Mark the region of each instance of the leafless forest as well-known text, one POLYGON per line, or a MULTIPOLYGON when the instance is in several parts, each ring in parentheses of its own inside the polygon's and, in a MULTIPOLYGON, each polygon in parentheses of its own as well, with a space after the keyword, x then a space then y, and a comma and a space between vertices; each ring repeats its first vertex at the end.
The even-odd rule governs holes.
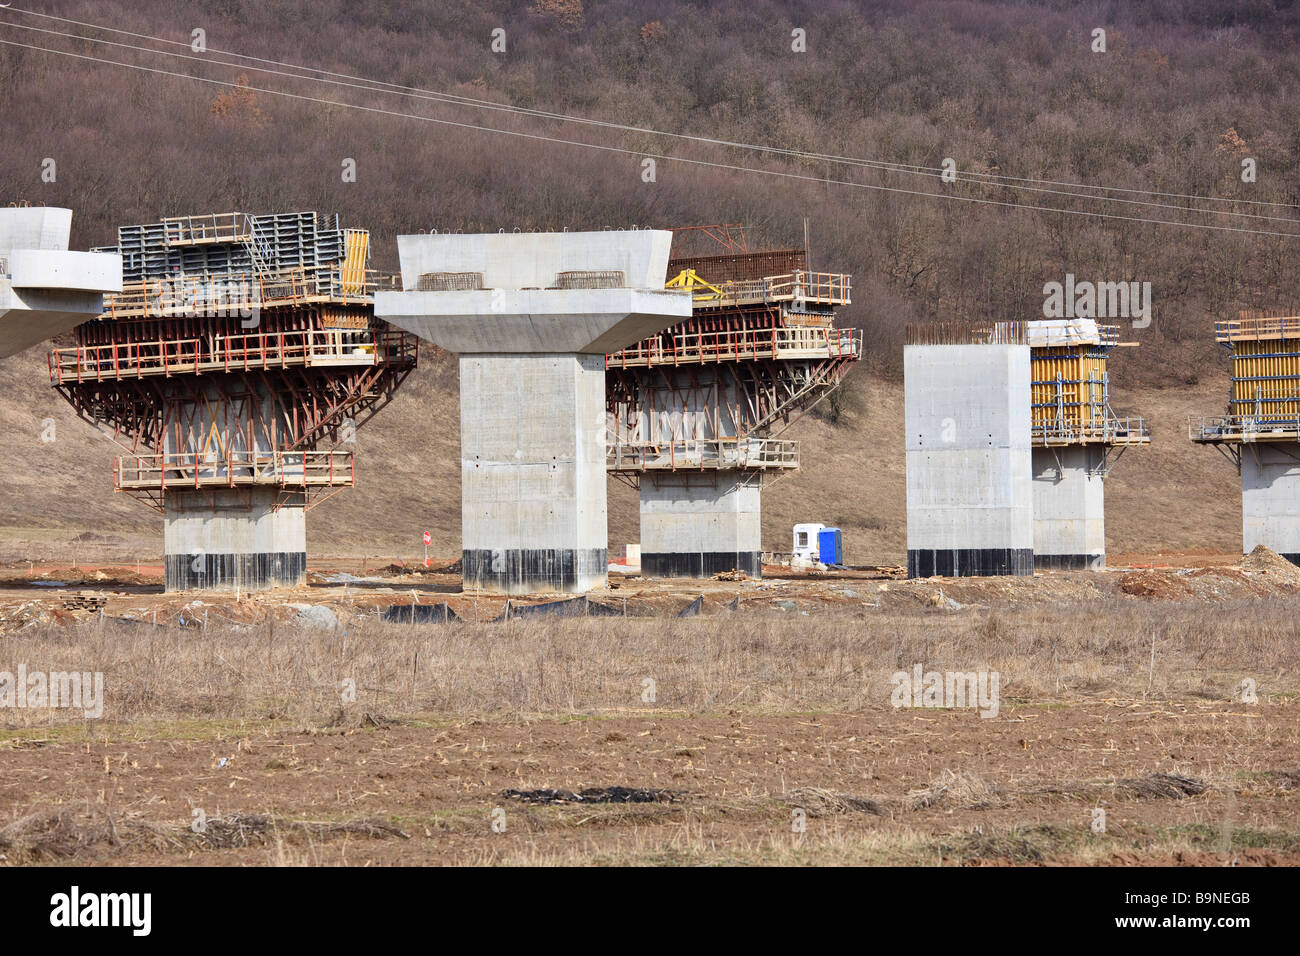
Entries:
MULTIPOLYGON (((1300 154, 1300 12, 1289 3, 1212 0, 1143 3, 775 2, 412 0, 219 0, 203 2, 46 3, 42 11, 180 41, 170 59, 5 26, 1 38, 243 84, 245 90, 146 73, 9 46, 0 47, 0 100, 7 131, 0 143, 0 195, 76 208, 73 243, 106 243, 116 224, 203 210, 317 208, 334 211, 376 233, 377 267, 395 267, 395 234, 422 229, 475 231, 742 222, 764 245, 801 244, 807 216, 814 263, 855 274, 855 304, 842 321, 867 328, 869 361, 879 373, 896 374, 903 325, 918 319, 1033 315, 1041 306, 1043 281, 1066 274, 1152 282, 1156 318, 1144 341, 1160 346, 1160 359, 1117 370, 1146 384, 1186 384, 1214 352, 1204 329, 1210 317, 1291 300, 1283 238, 1039 212, 808 181, 822 179, 1142 218, 1176 218, 1260 231, 1283 231, 1292 212, 1269 204, 1246 208, 1261 218, 1188 216, 1181 194, 1210 194, 1275 204, 1300 201, 1296 156, 1300 154), (188 48, 194 28, 204 29, 209 47, 480 99, 675 133, 938 169, 950 157, 960 171, 1163 191, 1166 207, 1084 201, 1069 196, 763 154, 638 132, 583 126, 268 74, 217 66, 188 48), (277 96, 257 88, 629 150, 619 154, 277 96), (702 160, 809 177, 795 179, 660 160, 655 183, 642 182, 641 154, 702 160), (1090 52, 1090 33, 1107 29, 1107 53, 1090 52), (1257 181, 1241 182, 1241 158, 1256 159, 1257 181), (57 183, 40 180, 45 158, 57 160, 57 183), (342 182, 340 163, 356 159, 357 182, 342 182), (505 30, 506 53, 490 49, 494 29, 505 30), (806 52, 791 49, 796 27, 806 32, 806 52)), ((71 33, 79 28, 5 12, 3 21, 71 33)))

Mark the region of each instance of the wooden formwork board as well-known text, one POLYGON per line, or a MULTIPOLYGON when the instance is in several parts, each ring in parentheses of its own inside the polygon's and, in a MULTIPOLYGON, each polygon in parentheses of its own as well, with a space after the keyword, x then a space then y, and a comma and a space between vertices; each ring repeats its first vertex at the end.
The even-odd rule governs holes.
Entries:
POLYGON ((1108 416, 1108 386, 1106 356, 1087 346, 1035 348, 1031 353, 1032 424, 1037 428, 1054 425, 1081 431, 1104 427, 1108 416))
POLYGON ((1229 410, 1232 415, 1254 416, 1261 419, 1278 418, 1294 419, 1300 415, 1300 338, 1236 340, 1232 345, 1232 391, 1229 410))

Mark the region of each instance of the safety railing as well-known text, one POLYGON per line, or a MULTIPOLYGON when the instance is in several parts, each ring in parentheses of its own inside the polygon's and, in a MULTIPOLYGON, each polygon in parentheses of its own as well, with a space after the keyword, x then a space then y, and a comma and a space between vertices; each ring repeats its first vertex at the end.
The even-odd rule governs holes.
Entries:
POLYGON ((52 384, 216 371, 243 371, 291 366, 346 366, 414 363, 418 347, 417 337, 399 330, 343 330, 286 331, 121 343, 53 349, 48 358, 52 384))
POLYGON ((114 490, 165 490, 257 486, 285 488, 332 487, 351 487, 355 480, 353 452, 347 451, 231 452, 225 455, 203 452, 118 456, 114 463, 114 490))
POLYGON ((1151 439, 1149 428, 1143 417, 1121 417, 1109 416, 1100 420, 1088 422, 1070 422, 1060 421, 1040 422, 1032 424, 1032 443, 1038 445, 1075 445, 1086 444, 1127 445, 1148 444, 1151 439))
POLYGON ((1267 441, 1300 441, 1300 416, 1221 415, 1217 416, 1189 416, 1189 437, 1193 442, 1208 443, 1267 441))
POLYGON ((859 357, 861 352, 861 337, 856 330, 816 327, 781 327, 769 329, 675 332, 653 337, 607 357, 607 367, 694 364, 767 358, 810 358, 859 357))
POLYGON ((797 441, 751 438, 730 439, 683 440, 656 442, 612 443, 607 446, 607 470, 618 472, 674 471, 679 470, 739 470, 794 469, 799 467, 799 447, 797 441))
POLYGON ((755 280, 735 280, 703 285, 694 294, 694 301, 706 306, 718 306, 789 301, 833 305, 843 305, 851 303, 851 276, 846 274, 796 271, 789 274, 766 277, 755 280))
POLYGON ((195 244, 205 242, 220 242, 249 241, 253 235, 251 218, 241 212, 163 218, 162 223, 167 244, 195 244))
POLYGON ((1259 315, 1245 314, 1235 319, 1216 322, 1216 342, 1227 343, 1240 340, 1300 339, 1300 315, 1259 315))
POLYGON ((104 296, 103 317, 113 319, 147 317, 250 317, 260 309, 316 303, 369 304, 375 291, 401 288, 397 276, 367 270, 360 284, 351 271, 346 277, 340 263, 321 268, 297 268, 274 274, 217 276, 179 274, 168 278, 155 278, 124 284, 123 292, 104 296))

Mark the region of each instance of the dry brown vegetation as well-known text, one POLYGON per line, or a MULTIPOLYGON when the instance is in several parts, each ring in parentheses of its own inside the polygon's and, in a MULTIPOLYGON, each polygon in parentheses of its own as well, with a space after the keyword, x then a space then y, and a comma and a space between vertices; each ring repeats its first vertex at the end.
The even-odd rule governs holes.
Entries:
POLYGON ((34 628, 0 639, 4 659, 47 669, 103 669, 109 701, 103 721, 16 709, 1 713, 0 861, 299 863, 424 862, 1147 863, 1300 862, 1300 817, 1294 797, 1300 771, 1295 598, 1251 604, 1113 601, 960 611, 827 612, 800 619, 769 612, 685 620, 593 620, 404 626, 357 619, 343 631, 284 627, 191 629, 87 623, 73 628, 34 628), (928 669, 1001 671, 1001 711, 989 720, 970 710, 893 709, 890 674, 919 662, 928 669), (574 797, 597 789, 647 788, 673 797, 643 802, 574 797), (1090 812, 1100 806, 1110 815, 1106 834, 1090 831, 1090 812), (493 833, 490 814, 499 807, 510 821, 507 833, 493 833), (1241 678, 1257 681, 1258 701, 1241 701, 1241 678), (195 808, 207 814, 208 830, 189 828, 195 808), (341 699, 343 679, 355 680, 356 700, 341 699), (795 810, 808 820, 805 833, 790 830, 795 810), (642 699, 647 676, 655 680, 655 700, 642 699))
MULTIPOLYGON (((952 156, 960 169, 1039 179, 1294 204, 1298 137, 1288 121, 1300 97, 1296 10, 1287 4, 1214 2, 1119 5, 936 2, 921 9, 906 0, 709 3, 616 0, 586 7, 578 0, 453 0, 445 3, 264 0, 97 2, 62 0, 46 11, 180 40, 201 24, 212 47, 456 94, 654 129, 935 168, 952 156), (1241 155, 1258 160, 1258 182, 1241 182, 1241 155), (1090 32, 1107 28, 1108 53, 1090 53, 1090 32), (807 30, 808 52, 791 51, 793 27, 807 30), (504 28, 509 52, 491 52, 491 34, 504 28)), ((71 205, 77 243, 108 241, 117 224, 208 210, 326 208, 375 231, 379 267, 395 265, 394 235, 413 230, 573 229, 743 221, 766 244, 799 244, 808 215, 815 263, 855 274, 855 303, 842 318, 866 329, 873 368, 896 372, 905 322, 928 318, 1027 316, 1039 312, 1043 282, 1065 274, 1153 282, 1157 321, 1143 337, 1170 354, 1158 367, 1119 373, 1143 381, 1182 382, 1214 352, 1203 337, 1208 318, 1293 297, 1285 261, 1290 241, 940 202, 894 193, 837 188, 663 162, 656 184, 642 183, 637 153, 679 155, 817 176, 833 172, 815 161, 784 161, 631 132, 598 131, 265 75, 248 63, 230 70, 166 58, 165 69, 201 72, 241 86, 231 90, 3 46, 0 50, 0 102, 9 120, 0 152, 0 197, 71 205), (610 154, 290 100, 248 89, 257 86, 428 116, 624 147, 634 155, 610 154), (59 161, 58 182, 39 181, 44 157, 59 161), (342 158, 358 160, 357 182, 341 182, 342 158)), ((4 37, 155 65, 142 54, 5 28, 4 37)), ((858 182, 927 189, 927 178, 857 171, 858 182)), ((1036 203, 1074 199, 997 188, 971 196, 1036 203)), ((1117 215, 1175 212, 1114 204, 1117 215)), ((1283 228, 1284 223, 1242 219, 1237 226, 1283 228)), ((5 22, 34 22, 8 12, 5 22)))
MULTIPOLYGON (((1297 587, 1239 567, 1010 582, 894 583, 859 600, 761 591, 728 614, 713 593, 706 618, 394 626, 357 612, 337 630, 304 630, 245 602, 236 626, 196 628, 87 621, 0 633, 0 666, 104 671, 109 699, 103 721, 28 710, 0 710, 0 862, 213 863, 1300 863, 1297 587), (1002 708, 992 720, 966 710, 892 709, 890 675, 917 662, 932 670, 999 670, 1002 708), (668 790, 671 802, 527 802, 511 793, 668 790), (1089 829, 1096 808, 1109 812, 1105 834, 1089 829), (1257 683, 1258 703, 1240 700, 1244 678, 1257 683), (505 810, 508 832, 491 830, 494 809, 505 810)), ((0 46, 0 198, 72 206, 75 248, 111 241, 115 225, 192 212, 317 208, 374 231, 376 267, 395 266, 395 235, 416 230, 578 229, 742 221, 761 245, 799 245, 809 217, 814 266, 853 273, 855 301, 840 320, 867 329, 867 357, 828 415, 808 416, 784 436, 803 440, 805 469, 764 495, 765 547, 783 549, 794 521, 820 519, 844 527, 850 563, 900 564, 904 546, 901 340, 908 321, 1037 315, 1043 283, 1065 275, 1153 282, 1155 321, 1113 365, 1114 406, 1152 421, 1155 445, 1129 453, 1107 482, 1110 552, 1236 552, 1240 541, 1239 495, 1231 468, 1185 440, 1185 416, 1222 410, 1227 383, 1209 323, 1238 309, 1292 302, 1291 240, 1103 221, 752 176, 661 161, 656 184, 641 181, 638 156, 655 152, 824 177, 824 165, 549 123, 212 67, 234 90, 147 75, 0 46), (628 148, 627 156, 522 140, 272 96, 256 86, 628 148), (39 181, 44 157, 58 160, 58 182, 39 181), (342 158, 357 159, 357 182, 340 181, 342 158)), ((1110 5, 818 0, 696 4, 687 0, 570 0, 98 2, 63 0, 42 10, 180 39, 201 25, 213 47, 512 104, 725 139, 935 167, 952 155, 962 170, 1296 204, 1300 63, 1295 6, 1217 2, 1110 5), (1105 58, 1086 51, 1096 25, 1109 30, 1105 58), (1241 183, 1240 159, 1258 159, 1259 182, 1241 183), (808 54, 790 52, 792 27, 808 30, 808 54), (494 28, 507 30, 508 56, 489 51, 494 28)), ((151 562, 161 548, 158 517, 110 490, 111 443, 74 417, 48 387, 41 347, 0 364, 0 560, 151 562), (41 443, 44 418, 55 419, 58 439, 41 443)), ((426 351, 418 374, 358 439, 360 489, 328 501, 309 518, 309 551, 386 560, 415 557, 425 528, 443 555, 460 547, 455 362, 426 351)), ((637 540, 635 496, 611 485, 611 546, 637 540)), ((916 189, 914 177, 857 170, 860 182, 916 189)), ((1032 202, 1040 195, 962 186, 971 196, 1032 202)), ((148 603, 139 589, 109 604, 148 603)))
MULTIPOLYGON (((642 679, 656 680, 658 709, 698 713, 731 710, 747 713, 814 711, 854 712, 888 703, 891 674, 920 661, 933 670, 998 670, 1004 699, 1026 701, 1125 698, 1230 700, 1239 695, 1238 682, 1247 675, 1284 696, 1300 690, 1290 672, 1300 644, 1295 601, 1151 604, 1103 601, 971 610, 955 614, 822 612, 808 618, 761 610, 700 620, 570 619, 555 623, 399 625, 357 615, 345 629, 311 630, 274 623, 225 629, 215 613, 207 629, 88 622, 77 628, 34 628, 4 639, 5 660, 43 661, 45 670, 72 668, 106 673, 110 723, 201 719, 224 720, 355 721, 364 713, 394 717, 411 714, 557 716, 641 709, 642 679), (358 687, 356 706, 342 706, 339 683, 349 677, 358 687)), ((49 715, 14 711, 2 717, 42 726, 49 715)))

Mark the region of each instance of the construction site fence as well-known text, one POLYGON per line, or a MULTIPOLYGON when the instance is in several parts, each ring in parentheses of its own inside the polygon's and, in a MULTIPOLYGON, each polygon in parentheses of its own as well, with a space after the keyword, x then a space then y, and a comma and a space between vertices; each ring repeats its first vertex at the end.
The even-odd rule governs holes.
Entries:
POLYGON ((162 490, 194 489, 258 485, 274 487, 349 487, 355 483, 354 458, 352 451, 286 451, 280 452, 250 451, 230 452, 223 456, 209 452, 164 453, 116 457, 114 464, 115 490, 157 489, 162 490))
POLYGON ((855 357, 860 356, 862 341, 858 330, 815 327, 782 327, 767 329, 679 332, 654 337, 607 357, 607 367, 686 364, 783 357, 855 357))
POLYGON ((612 443, 607 446, 607 470, 623 472, 797 468, 799 464, 799 447, 797 441, 749 438, 732 439, 682 440, 660 442, 612 443))
POLYGON ((48 358, 51 382, 56 385, 72 382, 216 371, 243 371, 285 366, 406 364, 415 362, 418 346, 416 336, 398 330, 297 330, 107 344, 54 349, 48 358))

